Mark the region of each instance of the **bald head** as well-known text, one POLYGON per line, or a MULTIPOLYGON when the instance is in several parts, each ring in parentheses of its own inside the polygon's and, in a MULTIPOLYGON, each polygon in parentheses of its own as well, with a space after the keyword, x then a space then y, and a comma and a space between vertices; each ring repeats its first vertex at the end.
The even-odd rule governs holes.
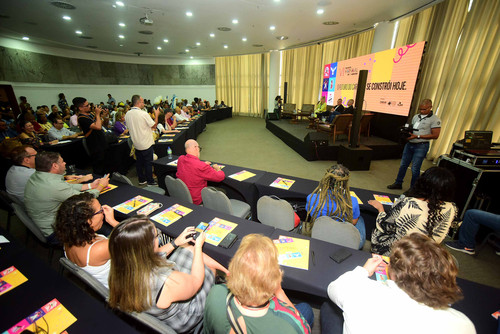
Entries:
POLYGON ((190 139, 185 142, 185 150, 187 154, 190 154, 195 156, 199 158, 200 154, 199 144, 194 140, 192 139, 190 139))

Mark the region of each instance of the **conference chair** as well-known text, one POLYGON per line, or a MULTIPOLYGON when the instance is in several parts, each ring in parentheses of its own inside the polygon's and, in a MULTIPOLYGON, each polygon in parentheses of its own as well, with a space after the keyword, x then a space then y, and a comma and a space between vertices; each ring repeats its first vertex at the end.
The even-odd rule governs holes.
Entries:
POLYGON ((168 175, 165 178, 165 182, 169 196, 191 203, 193 203, 191 195, 185 183, 180 179, 176 179, 168 175))
MULTIPOLYGON (((113 173, 110 180, 114 181, 119 182, 133 186, 135 186, 133 184, 129 178, 117 172, 113 172, 113 173)), ((148 185, 142 189, 163 195, 165 195, 165 190, 157 186, 148 185)))
POLYGON ((14 214, 14 210, 12 206, 13 201, 13 197, 8 194, 5 190, 0 190, 0 203, 1 207, 7 211, 7 221, 6 230, 10 232, 11 218, 14 214))
POLYGON ((257 219, 263 224, 288 231, 293 231, 300 232, 301 228, 300 224, 296 229, 294 226, 295 218, 294 211, 290 203, 275 196, 262 196, 257 203, 257 219))
POLYGON ((296 104, 289 103, 285 103, 283 106, 283 112, 286 113, 293 113, 296 108, 296 104))
POLYGON ((352 223, 337 221, 327 216, 322 216, 315 220, 311 233, 311 237, 317 239, 354 249, 358 249, 361 239, 360 233, 352 223))
POLYGON ((49 263, 51 265, 54 252, 54 249, 61 249, 60 245, 52 245, 48 243, 46 238, 40 229, 33 221, 22 206, 16 203, 12 203, 13 210, 16 215, 21 221, 25 226, 39 241, 44 246, 49 248, 49 263))
POLYGON ((244 202, 237 200, 233 199, 229 199, 223 192, 218 190, 213 187, 206 187, 202 189, 201 194, 204 207, 217 211, 223 212, 241 218, 246 218, 250 215, 251 209, 250 205, 244 202))
POLYGON ((325 132, 329 133, 329 135, 333 137, 333 143, 335 143, 336 137, 341 134, 347 134, 349 140, 349 127, 352 121, 353 115, 351 114, 342 114, 336 116, 333 121, 330 125, 322 124, 318 125, 318 132, 325 132))
MULTIPOLYGON (((302 114, 311 113, 314 111, 314 105, 312 104, 303 104, 301 109, 300 110, 302 114)), ((302 115, 305 116, 307 115, 302 115)))
MULTIPOLYGON (((360 143, 360 139, 362 134, 366 134, 364 135, 368 137, 370 136, 370 125, 371 121, 375 114, 371 113, 367 113, 362 115, 360 122, 359 132, 358 139, 358 146, 360 143)), ((348 137, 350 138, 351 135, 352 123, 349 126, 349 133, 348 137)))
MULTIPOLYGON (((103 286, 100 282, 91 275, 65 257, 61 257, 59 261, 63 268, 67 270, 73 274, 81 280, 101 296, 106 302, 109 298, 109 290, 103 286)), ((159 320, 153 316, 145 313, 141 313, 131 312, 132 313, 122 312, 129 316, 153 330, 160 333, 172 334, 176 333, 171 327, 164 323, 159 320)))

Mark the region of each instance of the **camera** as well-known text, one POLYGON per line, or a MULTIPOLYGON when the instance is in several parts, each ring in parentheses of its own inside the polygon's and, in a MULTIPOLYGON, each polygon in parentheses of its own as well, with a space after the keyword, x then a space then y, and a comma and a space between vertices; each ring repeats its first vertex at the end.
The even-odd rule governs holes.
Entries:
POLYGON ((400 134, 401 138, 405 139, 409 137, 410 137, 413 132, 417 132, 418 130, 419 129, 414 129, 412 125, 405 124, 404 126, 400 127, 400 134))

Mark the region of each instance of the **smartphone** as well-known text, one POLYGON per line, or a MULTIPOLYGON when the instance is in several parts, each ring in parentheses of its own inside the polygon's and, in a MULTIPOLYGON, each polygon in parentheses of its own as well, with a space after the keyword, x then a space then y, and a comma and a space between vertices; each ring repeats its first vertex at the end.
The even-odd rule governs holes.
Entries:
POLYGON ((222 248, 226 248, 226 249, 230 248, 234 244, 237 239, 238 238, 236 234, 232 233, 229 233, 219 244, 222 248))
POLYGON ((193 240, 196 240, 198 236, 208 228, 209 224, 204 222, 202 222, 195 228, 195 232, 192 234, 193 240))
POLYGON ((330 256, 336 263, 340 263, 352 255, 352 253, 348 250, 345 248, 343 248, 336 251, 332 254, 330 256))

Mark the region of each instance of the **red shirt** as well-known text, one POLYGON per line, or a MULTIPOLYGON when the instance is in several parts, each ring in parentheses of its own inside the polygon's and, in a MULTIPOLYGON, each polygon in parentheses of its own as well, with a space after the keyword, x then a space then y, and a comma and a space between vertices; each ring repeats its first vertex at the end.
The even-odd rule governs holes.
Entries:
POLYGON ((193 203, 198 205, 202 203, 201 192, 202 189, 207 186, 207 181, 221 182, 225 177, 225 173, 222 171, 217 171, 209 165, 204 162, 199 160, 199 158, 193 155, 187 154, 178 158, 176 176, 184 182, 188 188, 192 197, 193 203))

